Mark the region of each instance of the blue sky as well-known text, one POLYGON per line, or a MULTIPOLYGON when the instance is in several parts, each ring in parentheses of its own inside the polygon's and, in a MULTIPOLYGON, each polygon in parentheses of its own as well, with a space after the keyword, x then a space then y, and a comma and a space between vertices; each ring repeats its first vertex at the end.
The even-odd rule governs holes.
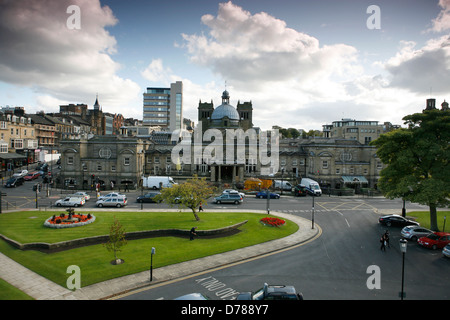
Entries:
POLYGON ((252 101, 254 110, 254 125, 268 130, 273 125, 306 129, 321 129, 322 125, 343 118, 350 118, 402 124, 402 116, 421 111, 430 95, 440 104, 450 97, 450 0, 331 0, 305 1, 241 0, 229 1, 197 0, 193 1, 97 0, 0 0, 0 106, 24 106, 30 114, 42 109, 48 112, 58 111, 61 103, 86 103, 92 107, 97 93, 104 112, 121 113, 126 117, 142 118, 142 93, 150 86, 166 86, 178 80, 184 83, 184 116, 196 122, 198 102, 213 100, 216 106, 220 104, 220 96, 226 85, 233 105, 240 101, 252 101), (66 21, 72 15, 65 11, 71 4, 80 7, 80 29, 68 29, 66 21), (366 13, 369 5, 376 5, 380 10, 379 29, 369 29, 366 24, 374 12, 366 13))

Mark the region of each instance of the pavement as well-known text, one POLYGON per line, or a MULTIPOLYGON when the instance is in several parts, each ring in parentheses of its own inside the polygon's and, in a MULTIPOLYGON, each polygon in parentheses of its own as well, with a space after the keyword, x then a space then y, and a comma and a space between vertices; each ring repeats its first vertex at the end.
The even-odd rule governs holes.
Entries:
MULTIPOLYGON (((151 283, 149 270, 134 274, 113 279, 87 286, 73 291, 59 285, 35 273, 0 253, 0 278, 6 281, 37 300, 97 300, 113 298, 136 289, 140 289, 173 280, 179 279, 217 268, 221 268, 255 259, 281 251, 287 250, 313 240, 322 234, 321 228, 316 223, 313 230, 311 221, 291 214, 273 211, 272 214, 291 221, 299 225, 299 229, 296 233, 280 239, 198 259, 153 269, 152 279, 151 283), (266 248, 271 248, 270 253, 266 248)), ((267 213, 260 210, 244 210, 248 212, 267 213)), ((222 210, 207 210, 212 212, 222 210)))

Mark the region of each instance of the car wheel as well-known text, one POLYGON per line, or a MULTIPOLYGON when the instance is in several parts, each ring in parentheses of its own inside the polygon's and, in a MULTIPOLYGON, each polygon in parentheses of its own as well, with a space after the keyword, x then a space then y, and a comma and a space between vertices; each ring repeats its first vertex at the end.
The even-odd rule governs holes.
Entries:
POLYGON ((261 199, 264 197, 261 195, 258 197, 261 199))
POLYGON ((386 222, 386 226, 390 227, 391 226, 391 222, 387 221, 389 222, 386 222))
POLYGON ((99 205, 98 203, 98 207, 103 207, 103 204, 100 203, 99 205))
POLYGON ((277 196, 276 199, 279 199, 280 197, 281 196, 277 196))
POLYGON ((411 241, 416 242, 417 241, 417 237, 416 236, 412 236, 411 239, 411 241))
POLYGON ((217 204, 221 204, 221 201, 219 200, 218 199, 217 204))
POLYGON ((119 208, 122 206, 119 204, 117 204, 116 207, 119 208))
POLYGON ((239 204, 239 201, 235 200, 237 201, 234 202, 236 205, 239 204))
POLYGON ((75 203, 74 207, 78 207, 80 205, 76 204, 75 203))
POLYGON ((55 206, 61 207, 62 206, 61 203, 59 203, 55 206))
POLYGON ((432 250, 436 250, 437 248, 436 244, 435 246, 434 244, 432 247, 432 250))

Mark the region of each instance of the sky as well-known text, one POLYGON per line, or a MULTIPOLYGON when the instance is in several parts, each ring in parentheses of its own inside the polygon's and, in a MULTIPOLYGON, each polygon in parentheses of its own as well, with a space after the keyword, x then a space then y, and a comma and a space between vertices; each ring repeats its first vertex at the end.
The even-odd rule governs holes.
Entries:
POLYGON ((197 122, 197 109, 199 101, 220 105, 222 92, 226 89, 230 94, 230 104, 236 106, 238 102, 251 101, 253 105, 253 124, 265 130, 271 129, 273 125, 289 128, 321 130, 323 125, 346 118, 403 124, 402 117, 422 111, 428 98, 435 98, 438 107, 445 99, 450 100, 450 0, 236 0, 230 1, 200 0, 178 1, 129 0, 0 0, 0 106, 23 106, 27 113, 59 111, 59 105, 70 103, 86 103, 91 109, 97 96, 103 111, 142 119, 143 95, 147 87, 168 87, 175 81, 183 81, 183 116, 197 122))

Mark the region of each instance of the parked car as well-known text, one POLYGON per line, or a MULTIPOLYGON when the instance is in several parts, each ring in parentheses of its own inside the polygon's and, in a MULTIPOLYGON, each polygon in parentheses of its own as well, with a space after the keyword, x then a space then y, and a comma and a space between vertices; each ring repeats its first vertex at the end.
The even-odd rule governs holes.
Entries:
POLYGON ((190 293, 176 298, 173 300, 208 300, 210 299, 206 296, 200 293, 190 293))
POLYGON ((76 192, 72 195, 74 196, 83 197, 85 198, 85 202, 86 201, 90 200, 91 197, 90 196, 88 193, 81 191, 77 192, 76 192))
POLYGON ((115 192, 110 192, 112 193, 109 193, 105 195, 99 196, 100 197, 96 200, 102 200, 115 197, 125 197, 126 199, 126 195, 115 192))
POLYGON ((401 236, 406 239, 408 239, 412 241, 416 241, 420 238, 432 233, 432 231, 426 228, 416 225, 405 226, 401 231, 401 236))
POLYGON ((55 205, 59 207, 64 206, 70 206, 77 207, 82 206, 85 204, 85 200, 84 197, 77 197, 69 196, 62 199, 60 199, 55 202, 55 205))
MULTIPOLYGON (((258 198, 266 198, 267 200, 267 193, 263 191, 261 191, 256 194, 257 199, 258 198)), ((279 199, 280 197, 280 195, 276 193, 270 193, 270 198, 273 199, 279 199)))
POLYGON ((155 201, 155 197, 161 193, 158 192, 154 192, 152 193, 148 193, 144 195, 140 196, 138 196, 136 201, 140 203, 146 202, 147 203, 158 203, 162 201, 160 199, 155 201))
POLYGON ((96 206, 99 207, 119 207, 119 208, 127 205, 127 199, 126 197, 122 197, 118 196, 120 197, 111 197, 99 200, 96 202, 96 206))
POLYGON ((225 194, 226 193, 230 194, 228 193, 236 193, 240 195, 244 200, 245 196, 245 193, 243 193, 233 189, 226 189, 222 192, 225 194))
POLYGON ((25 181, 29 181, 37 179, 40 175, 40 173, 36 171, 35 172, 31 172, 24 176, 24 179, 25 181))
POLYGON ((308 193, 306 186, 300 184, 294 187, 294 189, 293 194, 294 192, 294 196, 306 196, 308 193))
POLYGON ((450 244, 447 244, 443 249, 442 253, 445 257, 450 258, 450 244))
POLYGON ((219 204, 224 203, 230 203, 239 204, 243 202, 243 198, 238 194, 231 193, 227 194, 222 194, 219 196, 214 198, 213 203, 219 204))
POLYGON ((24 177, 28 174, 28 170, 22 170, 18 172, 13 174, 13 177, 24 177))
POLYGON ((450 233, 442 232, 435 232, 423 237, 419 238, 418 243, 420 245, 424 247, 433 249, 434 250, 439 248, 443 248, 448 244, 450 243, 450 233))
POLYGON ((379 218, 379 223, 388 226, 403 227, 411 225, 419 225, 419 223, 415 221, 401 217, 403 216, 392 214, 394 215, 386 215, 379 218))
POLYGON ((303 296, 301 293, 297 293, 294 286, 286 285, 269 285, 265 282, 264 287, 254 293, 250 292, 242 292, 238 295, 236 300, 303 300, 303 296))
POLYGON ((10 187, 16 187, 22 185, 24 182, 24 178, 22 177, 13 177, 9 179, 8 179, 6 183, 5 182, 5 187, 9 188, 10 187))

